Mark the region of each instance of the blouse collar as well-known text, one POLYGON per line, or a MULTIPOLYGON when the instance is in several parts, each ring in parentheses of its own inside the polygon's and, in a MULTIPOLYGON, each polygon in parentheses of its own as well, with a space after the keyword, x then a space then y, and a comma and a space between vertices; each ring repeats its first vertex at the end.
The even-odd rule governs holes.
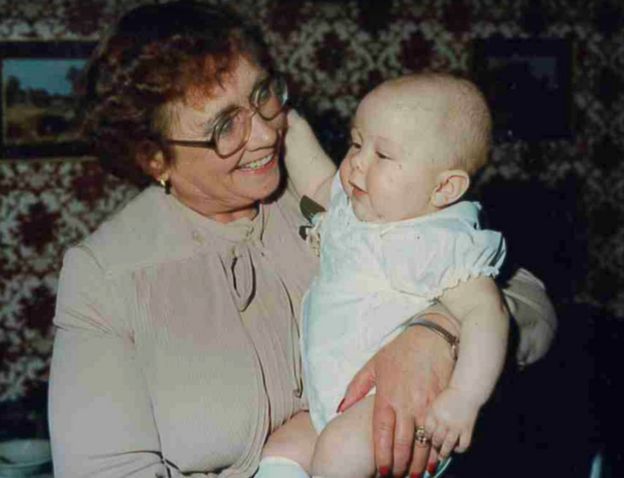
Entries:
POLYGON ((227 223, 221 223, 200 214, 182 203, 173 196, 168 196, 170 202, 175 208, 179 210, 184 217, 188 222, 192 229, 193 238, 201 237, 206 238, 216 236, 231 242, 239 242, 246 241, 261 240, 265 228, 267 217, 267 209, 263 204, 259 204, 258 209, 258 213, 253 219, 243 218, 227 223))

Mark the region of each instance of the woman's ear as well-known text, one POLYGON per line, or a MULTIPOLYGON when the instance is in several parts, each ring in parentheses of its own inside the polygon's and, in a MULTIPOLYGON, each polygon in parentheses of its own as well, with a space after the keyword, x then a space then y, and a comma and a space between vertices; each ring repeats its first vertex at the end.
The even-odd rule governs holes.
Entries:
POLYGON ((431 204, 437 208, 442 208, 452 204, 460 199, 467 190, 470 184, 470 176, 463 170, 456 169, 442 172, 438 177, 437 183, 431 197, 431 204))
POLYGON ((138 163, 144 172, 155 180, 158 181, 165 181, 169 179, 169 169, 165 160, 163 153, 159 151, 149 156, 145 154, 139 154, 138 163))

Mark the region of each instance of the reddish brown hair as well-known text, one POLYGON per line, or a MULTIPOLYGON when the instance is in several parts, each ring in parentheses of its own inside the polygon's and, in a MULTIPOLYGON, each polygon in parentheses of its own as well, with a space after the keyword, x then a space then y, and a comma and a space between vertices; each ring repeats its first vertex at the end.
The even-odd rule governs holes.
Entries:
POLYGON ((87 70, 84 100, 85 117, 83 131, 104 168, 114 174, 142 185, 150 180, 139 165, 140 158, 150 158, 158 152, 162 152, 166 162, 171 162, 173 157, 164 139, 164 126, 169 118, 163 118, 165 104, 183 97, 190 88, 198 88, 207 94, 232 68, 235 60, 242 55, 264 68, 271 69, 267 50, 258 33, 243 22, 237 14, 226 8, 191 2, 181 1, 158 5, 144 5, 130 11, 121 17, 113 29, 99 45, 87 70))

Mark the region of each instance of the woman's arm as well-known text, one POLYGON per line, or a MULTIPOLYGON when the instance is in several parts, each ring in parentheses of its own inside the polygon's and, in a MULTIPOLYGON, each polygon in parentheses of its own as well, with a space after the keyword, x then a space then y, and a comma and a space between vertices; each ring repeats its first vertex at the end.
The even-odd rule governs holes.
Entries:
POLYGON ((511 315, 518 326, 519 342, 516 357, 519 365, 525 365, 533 363, 542 358, 548 351, 556 333, 557 327, 557 319, 554 308, 547 294, 543 283, 532 274, 525 269, 519 268, 507 283, 503 285, 502 291, 511 315))
MULTIPOLYGON (((347 390, 342 408, 344 410, 365 396, 372 387, 376 386, 374 426, 375 460, 378 468, 387 467, 397 476, 402 476, 411 460, 410 474, 421 472, 429 464, 434 465, 437 457, 434 452, 430 453, 428 448, 414 446, 414 424, 423 425, 429 404, 448 385, 454 364, 449 344, 441 337, 424 327, 411 327, 379 351, 353 379, 347 390)), ((534 324, 529 330, 539 327, 543 330, 555 331, 556 321, 553 308, 541 282, 521 268, 511 278, 502 291, 513 318, 520 324, 527 323, 534 324)), ((436 304, 425 311, 421 316, 443 327, 455 336, 459 335, 459 323, 443 305, 436 304)), ((546 344, 540 343, 542 356, 550 343, 549 339, 546 344)), ((523 326, 520 325, 520 334, 523 335, 523 326)))
POLYGON ((324 207, 328 207, 330 196, 331 182, 337 167, 325 153, 315 136, 307 121, 300 116, 292 109, 288 115, 288 130, 285 140, 286 151, 285 156, 285 162, 289 178, 292 182, 295 189, 300 196, 307 196, 324 207))
POLYGON ((49 396, 50 429, 55 476, 62 477, 82 476, 155 478, 159 474, 167 476, 161 453, 159 440, 151 410, 150 399, 136 360, 132 338, 119 327, 113 317, 113 299, 107 288, 103 272, 89 252, 82 248, 73 248, 66 254, 59 284, 55 322, 57 327, 52 360, 49 396))

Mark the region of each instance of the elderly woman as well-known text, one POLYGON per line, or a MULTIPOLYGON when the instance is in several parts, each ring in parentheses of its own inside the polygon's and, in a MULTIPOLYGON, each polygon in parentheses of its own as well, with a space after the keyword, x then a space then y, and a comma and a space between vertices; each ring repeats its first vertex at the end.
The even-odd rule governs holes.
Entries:
MULTIPOLYGON (((253 476, 268 434, 305 408, 297 346, 300 301, 317 266, 317 259, 297 233, 302 221, 296 195, 285 186, 279 162, 286 128, 284 106, 287 94, 284 82, 274 73, 262 42, 232 13, 222 8, 183 2, 139 7, 125 15, 97 51, 88 73, 87 130, 102 164, 113 173, 144 184, 148 178, 163 186, 150 186, 90 236, 66 253, 60 281, 55 322, 57 326, 50 385, 50 421, 56 477, 253 476)), ((452 366, 450 347, 431 327, 412 327, 380 351, 354 380, 346 396, 345 408, 356 401, 374 384, 377 388, 374 424, 377 466, 398 474, 422 471, 436 456, 426 447, 414 446, 414 427, 423 417, 427 404, 447 382, 452 366)), ((531 335, 554 317, 539 282, 523 272, 512 281, 509 304, 531 335)), ((426 319, 456 335, 457 327, 452 317, 431 311, 426 319)), ((548 344, 549 338, 529 344, 548 344)))

